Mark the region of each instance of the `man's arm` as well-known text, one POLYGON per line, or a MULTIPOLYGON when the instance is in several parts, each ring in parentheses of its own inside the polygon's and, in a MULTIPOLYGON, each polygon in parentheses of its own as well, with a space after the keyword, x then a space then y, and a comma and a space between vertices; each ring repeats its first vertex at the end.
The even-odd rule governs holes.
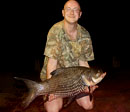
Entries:
POLYGON ((84 66, 90 68, 90 67, 87 61, 83 61, 79 60, 79 66, 84 66))
POLYGON ((57 60, 52 58, 50 58, 48 59, 47 70, 47 79, 51 78, 52 76, 50 73, 54 70, 56 69, 57 65, 57 60))
MULTIPOLYGON (((57 68, 57 60, 52 58, 50 58, 48 59, 47 68, 47 72, 46 76, 47 74, 47 79, 50 79, 52 76, 50 73, 57 68)), ((48 101, 51 101, 57 97, 53 94, 49 94, 48 97, 48 101)))

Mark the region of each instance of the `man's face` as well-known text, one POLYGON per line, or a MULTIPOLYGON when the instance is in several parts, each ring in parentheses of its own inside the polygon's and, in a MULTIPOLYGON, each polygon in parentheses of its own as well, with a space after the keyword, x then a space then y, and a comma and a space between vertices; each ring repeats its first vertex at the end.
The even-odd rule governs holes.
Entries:
POLYGON ((62 13, 65 20, 70 23, 73 23, 77 22, 80 17, 82 13, 80 9, 80 8, 79 4, 75 1, 69 1, 65 4, 64 9, 63 11, 62 9, 62 13))

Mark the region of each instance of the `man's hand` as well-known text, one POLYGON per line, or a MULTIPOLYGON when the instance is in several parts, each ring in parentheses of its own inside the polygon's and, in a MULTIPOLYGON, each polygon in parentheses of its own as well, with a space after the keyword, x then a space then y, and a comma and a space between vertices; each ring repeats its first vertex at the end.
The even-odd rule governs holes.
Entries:
POLYGON ((90 88, 86 86, 84 92, 89 93, 93 93, 96 88, 98 88, 98 86, 96 85, 94 86, 90 86, 90 88))
POLYGON ((51 101, 57 98, 54 94, 50 94, 49 96, 48 94, 48 101, 51 101))
POLYGON ((54 94, 48 94, 50 95, 45 95, 43 98, 44 102, 49 101, 51 101, 57 98, 54 94))

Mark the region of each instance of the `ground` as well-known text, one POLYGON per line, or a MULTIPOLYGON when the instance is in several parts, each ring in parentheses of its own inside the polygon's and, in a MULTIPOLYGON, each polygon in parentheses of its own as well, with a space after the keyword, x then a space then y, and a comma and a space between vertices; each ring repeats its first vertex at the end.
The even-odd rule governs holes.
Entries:
MULTIPOLYGON (((70 104, 67 108, 64 108, 60 111, 63 112, 130 112, 130 71, 127 69, 118 69, 116 70, 112 70, 107 72, 107 75, 102 82, 99 83, 99 88, 95 90, 94 95, 94 107, 92 110, 86 111, 79 106, 77 104, 75 101, 70 104)), ((42 96, 37 97, 27 108, 23 110, 20 105, 24 97, 26 97, 27 89, 24 84, 13 79, 14 76, 18 76, 25 77, 30 79, 39 81, 39 78, 37 73, 25 73, 23 76, 23 73, 5 72, 1 72, 0 75, 0 112, 45 112, 43 105, 43 103, 42 96)))

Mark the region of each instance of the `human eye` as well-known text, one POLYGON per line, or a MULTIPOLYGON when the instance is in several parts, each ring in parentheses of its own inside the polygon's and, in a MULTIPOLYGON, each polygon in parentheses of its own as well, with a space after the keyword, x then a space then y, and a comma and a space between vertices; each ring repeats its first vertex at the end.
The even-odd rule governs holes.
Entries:
POLYGON ((72 10, 71 9, 71 7, 70 9, 69 7, 65 9, 67 12, 72 10))
POLYGON ((79 12, 80 10, 77 8, 74 9, 75 12, 79 12))

